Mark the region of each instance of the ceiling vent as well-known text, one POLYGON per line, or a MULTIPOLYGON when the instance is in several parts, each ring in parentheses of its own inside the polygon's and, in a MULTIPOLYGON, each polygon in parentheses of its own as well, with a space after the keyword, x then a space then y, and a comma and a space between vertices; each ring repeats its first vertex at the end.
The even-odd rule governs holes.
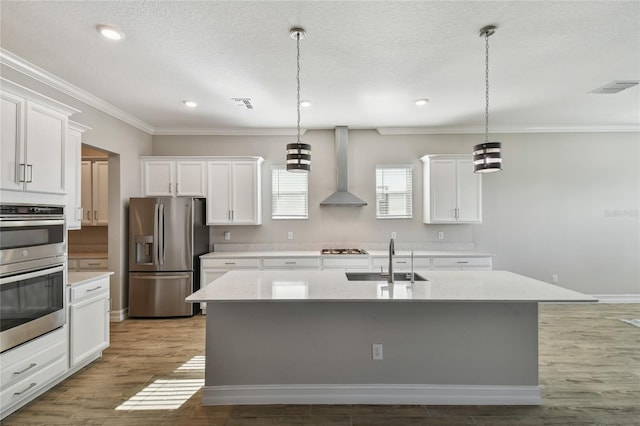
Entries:
POLYGON ((251 103, 251 99, 249 98, 231 98, 232 101, 239 107, 249 109, 253 109, 253 105, 251 103))
POLYGON ((637 85, 638 85, 640 81, 635 80, 626 80, 622 81, 613 81, 603 86, 593 90, 587 93, 596 94, 615 94, 621 91, 637 85))

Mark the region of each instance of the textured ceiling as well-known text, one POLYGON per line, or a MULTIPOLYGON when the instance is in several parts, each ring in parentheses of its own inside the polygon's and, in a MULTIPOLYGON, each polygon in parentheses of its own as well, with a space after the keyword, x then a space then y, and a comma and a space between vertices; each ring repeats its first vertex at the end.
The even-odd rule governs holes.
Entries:
POLYGON ((308 36, 301 42, 301 98, 312 100, 312 107, 302 109, 302 128, 332 128, 339 124, 355 128, 411 127, 481 130, 484 124, 484 40, 477 31, 486 24, 497 24, 498 30, 490 39, 491 127, 500 130, 610 128, 639 126, 640 86, 612 95, 595 95, 588 92, 613 80, 640 80, 640 1, 473 1, 469 2, 437 1, 145 1, 106 2, 2 1, 0 47, 147 123, 159 134, 164 130, 296 128, 296 42, 288 36, 291 26, 304 26, 308 36), (121 43, 104 40, 94 28, 99 24, 115 25, 127 36, 121 43), (236 97, 251 98, 254 110, 241 109, 230 99, 236 97), (200 103, 197 109, 187 110, 181 100, 193 99, 200 103), (430 98, 428 105, 418 108, 413 102, 419 98, 430 98))

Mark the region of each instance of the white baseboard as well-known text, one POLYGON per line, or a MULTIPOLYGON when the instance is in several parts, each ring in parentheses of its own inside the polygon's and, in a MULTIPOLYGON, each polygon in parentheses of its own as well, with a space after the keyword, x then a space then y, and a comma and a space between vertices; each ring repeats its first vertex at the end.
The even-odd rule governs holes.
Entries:
POLYGON ((538 405, 542 403, 540 386, 495 386, 473 385, 432 385, 398 384, 324 384, 290 385, 247 385, 225 386, 205 386, 203 390, 202 405, 284 404, 397 404, 438 405, 538 405))
POLYGON ((119 322, 125 320, 128 316, 128 308, 125 308, 118 311, 111 310, 110 315, 110 321, 113 322, 119 322))
POLYGON ((640 294, 593 294, 590 295, 598 299, 600 303, 612 303, 610 304, 619 303, 640 303, 640 294))

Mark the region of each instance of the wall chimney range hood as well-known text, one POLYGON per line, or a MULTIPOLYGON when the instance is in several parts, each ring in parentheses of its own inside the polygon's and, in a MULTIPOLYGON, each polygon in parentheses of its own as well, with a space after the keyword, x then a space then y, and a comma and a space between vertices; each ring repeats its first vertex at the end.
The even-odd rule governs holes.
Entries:
POLYGON ((335 129, 335 143, 336 165, 336 173, 337 191, 320 203, 321 207, 335 206, 338 207, 362 207, 368 205, 365 201, 348 192, 348 126, 337 126, 335 129))

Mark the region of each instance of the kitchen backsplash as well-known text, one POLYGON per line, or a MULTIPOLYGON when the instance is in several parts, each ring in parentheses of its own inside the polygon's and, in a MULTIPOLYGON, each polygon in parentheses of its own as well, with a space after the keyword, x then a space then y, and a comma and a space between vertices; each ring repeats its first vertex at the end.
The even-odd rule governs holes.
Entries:
MULTIPOLYGON (((343 242, 303 243, 236 243, 214 244, 213 251, 221 252, 226 251, 294 251, 319 251, 324 248, 361 248, 369 251, 376 250, 388 250, 389 241, 381 243, 343 242)), ((403 250, 448 251, 474 251, 474 243, 470 242, 422 242, 404 243, 395 239, 395 247, 396 251, 403 250)))

